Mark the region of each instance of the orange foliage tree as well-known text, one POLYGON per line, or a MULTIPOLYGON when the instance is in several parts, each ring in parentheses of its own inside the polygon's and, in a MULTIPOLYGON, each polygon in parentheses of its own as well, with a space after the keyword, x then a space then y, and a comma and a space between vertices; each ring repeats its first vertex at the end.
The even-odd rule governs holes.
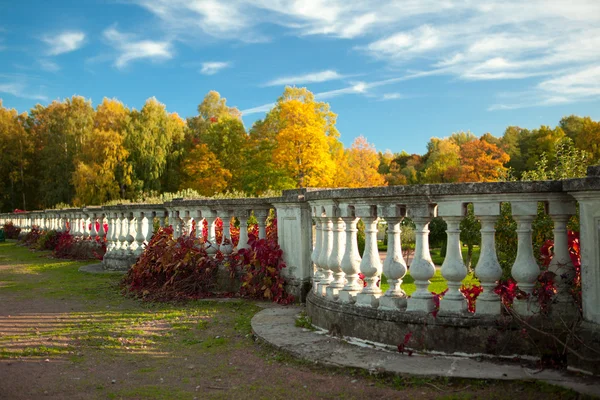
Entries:
POLYGON ((499 180, 507 172, 507 168, 503 165, 509 161, 510 157, 502 150, 499 147, 484 140, 476 139, 462 145, 460 149, 460 157, 459 182, 486 182, 499 180))

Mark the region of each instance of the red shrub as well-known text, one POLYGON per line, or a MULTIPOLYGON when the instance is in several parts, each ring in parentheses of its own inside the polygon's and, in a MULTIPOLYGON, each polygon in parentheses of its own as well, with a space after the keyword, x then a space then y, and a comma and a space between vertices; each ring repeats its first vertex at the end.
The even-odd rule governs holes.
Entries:
POLYGON ((4 229, 5 237, 8 239, 18 239, 18 237, 21 231, 21 229, 15 226, 12 222, 9 222, 4 224, 3 231, 4 229))

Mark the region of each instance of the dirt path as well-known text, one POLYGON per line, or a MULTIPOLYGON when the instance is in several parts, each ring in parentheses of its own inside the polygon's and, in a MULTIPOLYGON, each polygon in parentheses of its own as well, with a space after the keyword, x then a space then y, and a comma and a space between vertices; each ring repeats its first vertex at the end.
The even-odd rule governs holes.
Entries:
POLYGON ((345 398, 369 399, 378 398, 437 398, 441 396, 452 398, 507 398, 538 398, 541 389, 547 391, 546 398, 575 398, 572 393, 528 383, 435 380, 409 377, 381 378, 354 371, 326 369, 306 364, 255 343, 250 332, 250 320, 260 307, 249 301, 198 301, 183 305, 147 304, 125 298, 119 293, 118 276, 97 276, 76 272, 81 263, 51 260, 9 243, 0 245, 0 399, 195 399, 219 399, 292 398, 296 399, 345 398))

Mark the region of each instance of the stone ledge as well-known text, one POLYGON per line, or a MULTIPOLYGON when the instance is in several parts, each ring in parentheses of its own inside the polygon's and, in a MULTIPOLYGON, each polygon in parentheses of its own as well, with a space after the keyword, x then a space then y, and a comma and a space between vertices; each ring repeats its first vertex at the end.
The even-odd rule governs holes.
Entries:
POLYGON ((424 355, 416 355, 410 356, 363 344, 362 346, 352 344, 347 341, 326 335, 323 331, 313 331, 295 326, 295 319, 303 308, 296 306, 269 308, 261 311, 252 318, 251 324, 253 332, 259 339, 280 350, 302 359, 329 366, 347 368, 358 368, 372 372, 382 372, 399 375, 414 375, 418 376, 506 380, 536 380, 571 389, 590 396, 600 396, 600 384, 596 378, 578 376, 564 371, 550 370, 537 371, 514 363, 503 363, 484 360, 480 361, 468 358, 424 355))

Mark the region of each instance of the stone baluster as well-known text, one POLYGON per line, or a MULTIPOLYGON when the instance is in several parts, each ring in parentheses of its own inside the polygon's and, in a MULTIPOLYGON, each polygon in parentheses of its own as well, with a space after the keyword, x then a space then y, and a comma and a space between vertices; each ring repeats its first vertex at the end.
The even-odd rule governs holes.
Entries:
POLYGON ((481 223, 481 241, 480 256, 475 271, 476 277, 480 280, 483 291, 478 297, 476 307, 476 314, 485 315, 498 315, 501 311, 501 306, 500 297, 494 293, 494 289, 502 275, 502 270, 497 258, 495 246, 495 224, 500 213, 500 206, 499 202, 474 202, 474 211, 481 223))
POLYGON ((107 245, 107 253, 113 251, 116 247, 116 238, 115 234, 116 226, 116 221, 115 214, 108 211, 107 216, 108 222, 107 245))
POLYGON ((231 221, 232 213, 230 210, 219 210, 218 213, 219 218, 222 220, 223 226, 222 239, 220 244, 219 249, 222 254, 226 256, 230 255, 233 251, 233 247, 231 239, 230 225, 231 221))
POLYGON ((463 261, 460 240, 460 224, 466 213, 465 205, 459 201, 445 201, 438 204, 438 216, 442 217, 447 225, 446 233, 447 235, 447 249, 445 258, 441 268, 441 274, 446 279, 448 286, 448 291, 440 301, 440 313, 463 313, 467 311, 468 307, 467 300, 460 290, 463 281, 467 275, 468 271, 463 261))
POLYGON ((402 255, 401 240, 401 231, 400 224, 406 213, 405 209, 396 205, 386 205, 381 208, 381 214, 387 223, 388 245, 386 258, 384 261, 382 269, 388 280, 389 288, 379 300, 379 309, 398 310, 406 308, 407 301, 407 297, 405 293, 401 288, 402 280, 407 271, 406 263, 402 255))
POLYGON ((157 215, 159 224, 159 228, 165 228, 166 226, 167 211, 163 211, 159 213, 157 213, 157 215))
POLYGON ((104 223, 105 215, 104 213, 100 213, 98 219, 99 224, 98 227, 98 237, 100 241, 104 241, 107 234, 106 230, 105 232, 104 223))
POLYGON ((333 279, 326 288, 326 295, 329 300, 337 300, 339 292, 343 288, 346 282, 344 272, 341 267, 341 262, 345 252, 345 237, 344 233, 345 229, 345 224, 341 217, 339 207, 336 205, 326 205, 327 214, 331 216, 332 226, 332 234, 331 238, 332 242, 331 249, 331 253, 328 258, 327 262, 328 268, 331 271, 333 279))
POLYGON ((129 233, 129 227, 128 214, 124 213, 120 213, 120 223, 121 229, 120 227, 119 241, 120 245, 119 250, 121 254, 127 254, 129 250, 129 244, 127 240, 127 237, 129 233))
POLYGON ((317 293, 317 288, 320 281, 323 275, 322 270, 319 264, 319 260, 322 244, 322 235, 321 224, 320 219, 316 211, 317 207, 313 207, 313 220, 315 224, 315 241, 312 253, 311 254, 311 259, 314 265, 313 271, 313 275, 312 288, 313 292, 317 293))
MULTIPOLYGON (((150 242, 155 232, 155 228, 154 221, 155 217, 160 214, 160 211, 149 211, 147 215, 147 226, 146 235, 144 241, 146 247, 150 242)), ((163 214, 164 216, 164 211, 163 214)))
POLYGON ((553 237, 554 235, 553 257, 547 269, 555 274, 554 281, 557 291, 557 293, 552 305, 551 312, 560 315, 572 315, 575 308, 575 304, 572 296, 569 290, 576 273, 569 251, 567 224, 571 216, 576 213, 576 207, 574 201, 568 201, 550 200, 548 209, 549 214, 554 222, 553 237))
POLYGON ((207 221, 208 231, 208 235, 205 244, 206 251, 208 255, 215 255, 218 251, 218 243, 216 243, 216 226, 217 212, 208 208, 202 208, 202 215, 207 221))
POLYGON ((190 212, 190 216, 195 223, 191 231, 191 237, 192 235, 195 239, 198 238, 202 238, 202 216, 200 210, 195 209, 191 211, 190 212))
POLYGON ((145 213, 140 210, 134 210, 133 214, 135 218, 136 225, 135 226, 135 235, 131 244, 131 249, 134 255, 137 256, 141 255, 143 252, 145 243, 144 227, 145 213))
POLYGON ((181 221, 180 217, 179 212, 178 210, 171 209, 169 212, 169 222, 171 225, 173 229, 173 237, 176 239, 180 237, 182 232, 181 231, 181 221))
POLYGON ((90 232, 89 237, 90 235, 91 240, 95 241, 96 240, 98 236, 98 232, 97 221, 101 221, 101 218, 98 217, 99 213, 93 213, 91 219, 90 217, 91 227, 90 232))
POLYGON ((92 218, 89 217, 93 214, 86 212, 83 216, 83 238, 86 239, 90 238, 91 231, 91 227, 90 226, 92 218))
POLYGON ((62 216, 62 231, 65 232, 69 231, 70 229, 69 214, 67 213, 63 213, 62 216))
POLYGON ((127 211, 125 219, 127 220, 127 231, 126 240, 128 244, 127 249, 126 255, 133 255, 133 251, 132 246, 135 241, 136 233, 136 228, 135 219, 132 212, 127 211))
POLYGON ((355 303, 356 299, 356 295, 360 292, 363 286, 359 282, 359 277, 361 258, 358 250, 357 239, 357 224, 359 220, 356 216, 354 206, 347 204, 341 204, 340 207, 342 218, 345 224, 345 246, 344 254, 341 261, 341 267, 345 275, 346 283, 342 290, 339 293, 339 301, 346 303, 355 303))
POLYGON ((532 223, 537 215, 537 201, 511 201, 512 215, 518 225, 517 229, 518 241, 518 245, 516 258, 511 270, 512 277, 515 279, 519 288, 527 295, 528 299, 515 299, 513 306, 518 313, 524 315, 531 315, 536 312, 539 312, 539 308, 536 302, 529 298, 532 294, 535 283, 540 273, 540 269, 534 256, 532 245, 532 223))
POLYGON ((331 219, 326 215, 324 207, 322 208, 321 219, 320 217, 322 228, 322 245, 319 257, 319 265, 322 271, 322 277, 318 285, 317 293, 322 296, 326 296, 326 289, 333 279, 332 272, 328 267, 328 261, 332 251, 333 241, 333 234, 332 229, 333 225, 331 219))
POLYGON ((78 238, 81 236, 80 227, 81 229, 81 221, 80 214, 78 213, 72 213, 73 217, 71 221, 72 226, 71 227, 72 235, 78 238))
POLYGON ((415 252, 413 260, 410 266, 410 272, 415 281, 416 290, 407 301, 407 311, 426 312, 428 313, 434 310, 435 306, 432 293, 428 289, 431 279, 435 273, 435 267, 431 259, 429 247, 429 223, 436 213, 436 207, 428 204, 411 204, 408 209, 408 213, 415 225, 415 252))
POLYGON ((266 221, 269 215, 269 210, 267 209, 256 209, 258 210, 254 210, 254 214, 257 220, 257 222, 259 229, 259 239, 265 239, 266 237, 266 225, 267 225, 266 221))
POLYGON ((237 216, 239 220, 240 225, 239 230, 239 239, 237 249, 245 249, 250 248, 248 241, 248 219, 250 215, 249 210, 241 210, 237 212, 237 216))
POLYGON ((381 290, 379 286, 382 269, 380 258, 377 245, 378 221, 377 210, 376 206, 368 205, 355 205, 356 215, 362 219, 365 225, 365 247, 362 259, 360 265, 360 271, 364 276, 364 280, 366 284, 357 295, 356 306, 377 308, 379 305, 379 299, 381 295, 381 290))
POLYGON ((185 218, 184 222, 185 228, 184 227, 186 236, 191 236, 193 232, 194 218, 193 219, 192 214, 189 210, 185 210, 185 218))

